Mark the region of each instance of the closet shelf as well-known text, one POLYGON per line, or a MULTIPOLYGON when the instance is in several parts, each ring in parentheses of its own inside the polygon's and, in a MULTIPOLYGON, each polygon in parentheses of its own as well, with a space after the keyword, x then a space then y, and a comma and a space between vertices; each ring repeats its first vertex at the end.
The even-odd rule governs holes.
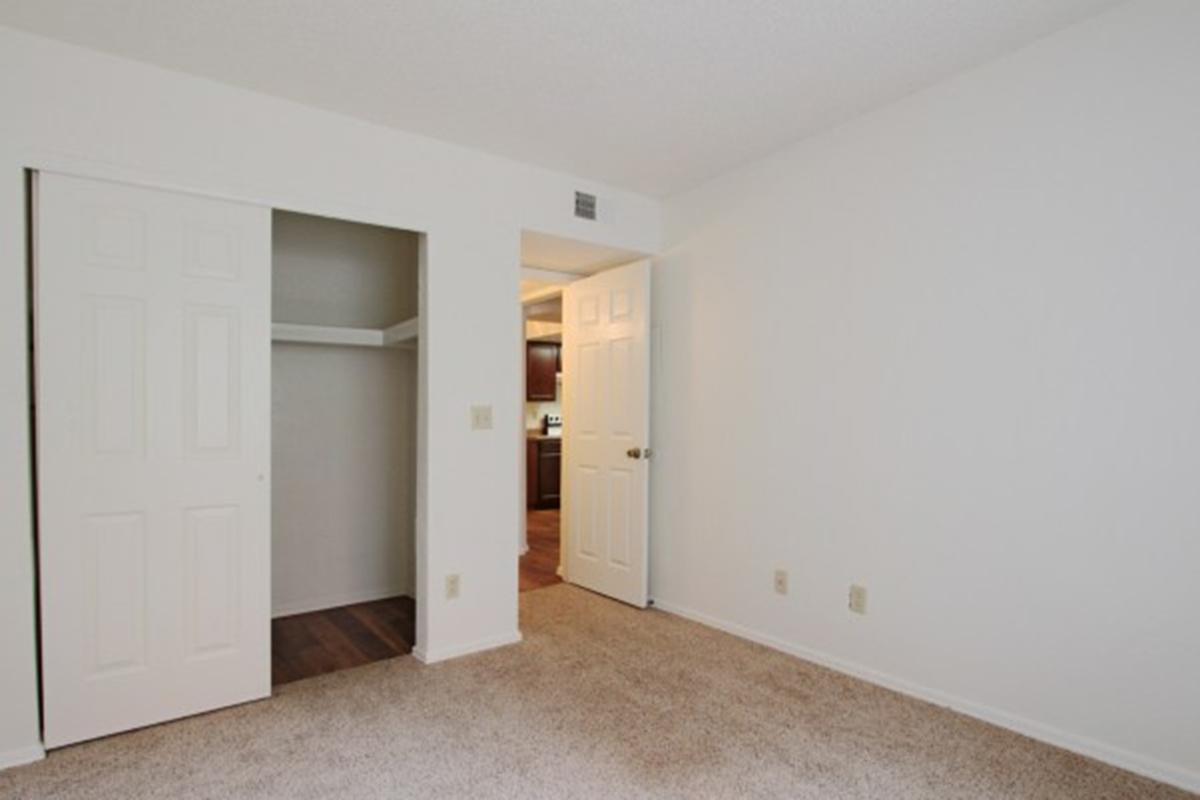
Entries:
POLYGON ((419 320, 416 316, 383 330, 383 346, 395 346, 417 341, 419 327, 419 320))
POLYGON ((359 328, 286 323, 273 323, 272 328, 272 340, 278 342, 331 345, 338 346, 383 347, 397 347, 408 346, 415 342, 418 334, 419 320, 415 317, 384 329, 359 328))

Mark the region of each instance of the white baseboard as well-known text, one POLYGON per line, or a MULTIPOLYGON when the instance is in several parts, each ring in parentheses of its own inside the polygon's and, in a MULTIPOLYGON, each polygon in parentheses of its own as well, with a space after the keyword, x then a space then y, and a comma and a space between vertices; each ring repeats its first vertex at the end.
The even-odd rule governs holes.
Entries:
POLYGON ((413 596, 412 590, 406 587, 385 587, 372 589, 341 593, 284 602, 272 607, 272 617, 276 618, 358 603, 367 602, 400 596, 413 596))
POLYGON ((936 705, 947 707, 958 712, 1046 743, 1191 792, 1200 792, 1200 773, 1085 737, 1076 735, 1039 722, 917 684, 889 674, 797 645, 734 623, 725 621, 660 598, 653 598, 655 608, 699 623, 851 676, 936 705))
POLYGON ((41 745, 37 744, 18 749, 0 752, 0 770, 6 769, 39 761, 45 758, 45 750, 41 745))
POLYGON ((523 637, 519 630, 508 634, 492 637, 461 645, 434 649, 414 648, 413 655, 422 663, 431 664, 520 642, 523 637))

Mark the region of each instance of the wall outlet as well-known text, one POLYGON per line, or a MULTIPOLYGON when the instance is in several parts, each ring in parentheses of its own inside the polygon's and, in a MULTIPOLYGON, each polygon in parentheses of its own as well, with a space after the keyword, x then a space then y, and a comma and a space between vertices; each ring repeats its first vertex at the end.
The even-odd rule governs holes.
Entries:
POLYGON ((863 586, 855 584, 850 586, 848 605, 850 611, 856 613, 865 615, 867 612, 867 589, 863 586))
POLYGON ((788 571, 781 569, 777 569, 774 573, 774 590, 776 594, 785 595, 788 593, 788 571))
POLYGON ((471 426, 472 430, 491 430, 493 427, 492 405, 473 405, 471 408, 471 426))
POLYGON ((447 599, 457 599, 460 594, 460 574, 451 574, 446 576, 445 581, 445 594, 447 599))

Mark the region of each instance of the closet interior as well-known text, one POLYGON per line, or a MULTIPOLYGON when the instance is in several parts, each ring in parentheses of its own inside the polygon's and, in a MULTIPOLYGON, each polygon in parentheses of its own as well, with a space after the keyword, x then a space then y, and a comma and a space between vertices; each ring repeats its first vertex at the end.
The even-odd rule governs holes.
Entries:
POLYGON ((411 652, 414 639, 416 470, 420 233, 276 210, 272 226, 272 680, 278 684, 411 652))

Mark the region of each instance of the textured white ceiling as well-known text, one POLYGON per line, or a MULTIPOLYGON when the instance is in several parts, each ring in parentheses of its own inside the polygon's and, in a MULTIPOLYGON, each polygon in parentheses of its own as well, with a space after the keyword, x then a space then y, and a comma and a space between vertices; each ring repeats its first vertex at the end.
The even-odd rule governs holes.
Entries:
POLYGON ((0 23, 154 63, 655 195, 666 195, 1014 48, 1115 4, 1118 0, 203 0, 0 0, 0 23))

